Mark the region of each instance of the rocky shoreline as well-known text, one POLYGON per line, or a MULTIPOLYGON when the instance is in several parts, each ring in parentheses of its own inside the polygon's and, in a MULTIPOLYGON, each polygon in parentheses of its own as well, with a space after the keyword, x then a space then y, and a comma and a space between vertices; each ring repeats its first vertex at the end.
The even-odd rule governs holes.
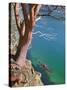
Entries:
POLYGON ((11 74, 9 78, 10 78, 11 87, 19 87, 24 86, 22 87, 35 86, 42 86, 43 84, 41 80, 41 73, 38 72, 34 70, 34 69, 30 60, 26 60, 26 67, 24 66, 23 68, 21 67, 17 64, 16 63, 12 58, 11 60, 11 64, 9 65, 10 69, 10 74, 11 74))

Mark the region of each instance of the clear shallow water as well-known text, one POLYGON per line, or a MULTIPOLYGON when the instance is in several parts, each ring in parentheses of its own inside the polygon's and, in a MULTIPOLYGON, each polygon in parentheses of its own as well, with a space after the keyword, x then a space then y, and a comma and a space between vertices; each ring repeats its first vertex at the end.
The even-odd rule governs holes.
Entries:
POLYGON ((41 78, 44 84, 63 84, 65 81, 64 82, 65 78, 65 64, 64 66, 65 62, 65 50, 64 52, 65 47, 64 42, 65 44, 64 40, 65 34, 64 36, 65 30, 64 21, 62 20, 57 20, 49 16, 43 16, 45 17, 41 17, 41 19, 37 21, 35 27, 33 31, 33 36, 32 43, 31 47, 28 52, 28 58, 32 60, 33 65, 37 71, 41 72, 42 74, 42 78, 41 78), (44 70, 44 69, 39 66, 39 61, 44 64, 47 64, 49 68, 52 72, 53 73, 49 73, 44 70))

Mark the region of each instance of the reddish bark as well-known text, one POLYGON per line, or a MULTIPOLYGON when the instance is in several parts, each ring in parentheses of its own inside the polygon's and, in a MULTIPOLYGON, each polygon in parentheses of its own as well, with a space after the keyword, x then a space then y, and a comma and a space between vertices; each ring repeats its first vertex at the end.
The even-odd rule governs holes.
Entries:
POLYGON ((29 4, 29 12, 27 12, 27 8, 26 4, 21 4, 21 5, 23 12, 24 20, 20 25, 19 18, 19 4, 17 3, 16 2, 14 10, 15 14, 15 18, 17 27, 19 32, 20 38, 19 37, 19 42, 16 54, 17 59, 17 63, 21 66, 23 66, 24 62, 25 62, 28 49, 29 45, 31 44, 32 38, 32 31, 33 27, 35 24, 35 20, 39 10, 41 6, 42 5, 34 4, 29 4))

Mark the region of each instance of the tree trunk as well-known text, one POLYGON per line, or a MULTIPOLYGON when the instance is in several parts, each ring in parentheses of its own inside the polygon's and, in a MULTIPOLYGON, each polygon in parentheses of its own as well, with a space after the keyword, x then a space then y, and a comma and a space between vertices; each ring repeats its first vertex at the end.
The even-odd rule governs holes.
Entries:
POLYGON ((17 63, 21 66, 23 66, 25 63, 27 52, 32 40, 32 32, 29 32, 28 35, 24 36, 25 37, 20 37, 19 43, 17 49, 16 57, 17 63))
POLYGON ((16 23, 20 37, 19 39, 19 43, 17 49, 16 55, 15 55, 17 62, 16 60, 17 64, 21 65, 19 66, 24 66, 25 64, 27 52, 30 44, 31 44, 32 38, 32 31, 33 27, 35 24, 35 20, 39 10, 41 6, 42 5, 33 4, 35 5, 31 4, 33 5, 29 5, 29 11, 27 14, 27 8, 26 4, 21 4, 22 9, 24 18, 24 20, 21 25, 19 22, 19 4, 16 3, 14 9, 15 15, 16 23))

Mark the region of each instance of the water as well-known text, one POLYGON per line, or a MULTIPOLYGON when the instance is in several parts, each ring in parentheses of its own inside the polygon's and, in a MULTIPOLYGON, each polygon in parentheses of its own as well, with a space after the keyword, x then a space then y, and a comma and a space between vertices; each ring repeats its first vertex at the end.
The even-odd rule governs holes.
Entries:
POLYGON ((32 44, 30 47, 31 47, 28 52, 28 58, 31 59, 34 67, 37 71, 41 72, 42 76, 42 78, 41 78, 44 84, 63 84, 65 81, 65 43, 64 41, 65 37, 64 32, 65 34, 65 25, 64 20, 58 20, 53 18, 49 16, 44 16, 42 17, 37 21, 33 31, 33 35, 32 44), (39 66, 39 61, 44 64, 47 64, 49 68, 52 72, 53 73, 49 73, 43 69, 43 68, 39 66))

